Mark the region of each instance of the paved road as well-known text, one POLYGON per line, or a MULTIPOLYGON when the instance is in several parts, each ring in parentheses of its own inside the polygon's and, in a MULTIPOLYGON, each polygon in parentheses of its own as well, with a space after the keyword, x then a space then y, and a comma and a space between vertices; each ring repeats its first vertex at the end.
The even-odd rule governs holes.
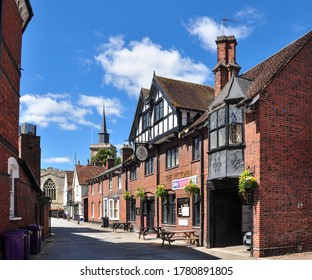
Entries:
POLYGON ((218 260, 222 259, 233 260, 250 260, 252 259, 244 247, 238 247, 231 251, 225 251, 211 250, 204 247, 198 247, 180 242, 176 242, 170 246, 166 244, 162 246, 159 238, 152 237, 147 237, 147 240, 139 239, 138 233, 132 232, 127 232, 120 229, 113 233, 111 228, 102 228, 98 225, 87 223, 78 224, 78 222, 52 218, 52 235, 43 242, 42 250, 39 254, 33 257, 34 259, 45 260, 218 260))

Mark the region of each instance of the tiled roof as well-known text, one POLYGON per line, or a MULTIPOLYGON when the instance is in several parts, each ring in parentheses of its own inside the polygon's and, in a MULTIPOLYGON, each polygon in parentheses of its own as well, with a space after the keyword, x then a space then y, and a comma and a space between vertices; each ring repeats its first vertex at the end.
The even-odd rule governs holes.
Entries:
POLYGON ((74 172, 72 171, 65 171, 67 175, 67 178, 68 186, 71 186, 73 182, 73 178, 74 172))
POLYGON ((302 47, 303 47, 311 40, 312 34, 312 30, 306 34, 281 50, 277 53, 262 62, 240 76, 253 81, 253 83, 250 87, 248 91, 248 97, 251 97, 255 95, 265 88, 270 82, 273 77, 300 51, 302 47))
POLYGON ((142 93, 143 97, 147 97, 149 94, 150 90, 145 88, 141 88, 141 95, 142 93))
POLYGON ((105 167, 99 166, 95 166, 89 165, 85 166, 81 165, 76 165, 75 167, 76 171, 79 181, 80 184, 87 185, 89 180, 104 172, 106 169, 105 167))
POLYGON ((214 97, 214 88, 205 85, 192 83, 158 76, 154 75, 154 79, 158 84, 170 100, 175 107, 186 109, 190 109, 200 111, 205 111, 210 103, 214 97))

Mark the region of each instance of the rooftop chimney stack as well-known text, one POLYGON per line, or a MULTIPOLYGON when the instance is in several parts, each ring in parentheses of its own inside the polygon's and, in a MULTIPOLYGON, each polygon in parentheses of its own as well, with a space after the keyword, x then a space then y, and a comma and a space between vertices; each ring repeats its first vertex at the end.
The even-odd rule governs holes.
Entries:
POLYGON ((241 67, 236 63, 236 49, 237 41, 233 35, 229 36, 221 35, 223 36, 218 36, 216 41, 217 47, 217 63, 213 70, 215 77, 215 97, 219 94, 224 86, 226 84, 233 74, 237 76, 239 72, 241 67))
POLYGON ((19 134, 18 138, 19 150, 19 157, 27 163, 33 174, 38 183, 40 183, 41 156, 40 137, 36 135, 36 126, 28 123, 24 123, 19 126, 19 134))

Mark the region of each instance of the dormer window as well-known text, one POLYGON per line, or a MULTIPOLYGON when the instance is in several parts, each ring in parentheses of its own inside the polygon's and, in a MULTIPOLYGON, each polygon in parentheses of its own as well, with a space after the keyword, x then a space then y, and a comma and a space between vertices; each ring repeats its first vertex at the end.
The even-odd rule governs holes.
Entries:
POLYGON ((243 119, 242 110, 237 108, 235 104, 231 104, 223 107, 217 110, 210 114, 209 139, 210 150, 215 150, 213 149, 221 148, 225 146, 232 145, 242 144, 243 140, 243 119))
POLYGON ((147 112, 143 114, 142 117, 142 131, 143 131, 149 127, 150 125, 150 117, 149 112, 147 112))
POLYGON ((160 100, 159 102, 155 104, 154 111, 154 122, 156 122, 160 120, 160 119, 164 117, 164 104, 163 100, 160 100))

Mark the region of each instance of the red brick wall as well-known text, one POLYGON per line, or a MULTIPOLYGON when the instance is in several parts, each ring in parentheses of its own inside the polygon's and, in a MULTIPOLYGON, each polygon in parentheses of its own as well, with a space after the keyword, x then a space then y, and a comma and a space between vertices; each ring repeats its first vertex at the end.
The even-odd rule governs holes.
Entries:
POLYGON ((18 129, 19 107, 19 94, 20 72, 18 66, 20 64, 21 50, 22 28, 21 21, 14 1, 1 1, 2 6, 1 21, 2 28, 1 31, 1 53, 0 63, 2 68, 0 74, 0 102, 1 106, 0 115, 0 153, 1 157, 0 164, 0 187, 1 191, 0 208, 2 219, 0 219, 0 232, 3 232, 11 228, 16 226, 16 223, 9 222, 9 188, 8 165, 8 158, 11 157, 18 158, 18 152, 17 137, 18 129))
POLYGON ((255 255, 264 256, 284 252, 311 248, 312 232, 312 217, 311 213, 312 205, 311 198, 312 188, 311 183, 312 175, 311 170, 312 166, 311 141, 312 132, 310 124, 312 120, 311 109, 311 97, 312 79, 311 72, 312 58, 311 54, 312 42, 298 53, 282 71, 277 74, 265 91, 261 93, 256 121, 246 124, 246 166, 250 166, 255 171, 255 175, 260 182, 260 186, 256 195, 254 221, 254 237, 255 255))
POLYGON ((102 189, 100 193, 98 192, 100 184, 101 183, 97 182, 93 184, 94 192, 94 194, 92 194, 92 185, 89 185, 88 190, 88 221, 91 222, 100 223, 101 221, 101 217, 99 217, 99 208, 98 210, 99 202, 100 202, 102 207, 102 189), (92 216, 91 206, 93 202, 94 206, 94 215, 92 216))
POLYGON ((40 183, 40 173, 41 157, 40 138, 39 136, 24 134, 20 134, 18 139, 19 149, 20 158, 26 161, 39 185, 40 183))
MULTIPOLYGON (((192 143, 193 137, 200 135, 196 132, 182 139, 174 138, 173 142, 165 142, 159 145, 159 184, 165 185, 166 189, 172 189, 172 180, 192 176, 198 176, 198 186, 201 187, 201 181, 203 181, 204 190, 206 190, 206 184, 208 169, 208 158, 207 153, 208 149, 207 138, 207 130, 206 128, 201 131, 203 133, 204 157, 203 180, 201 180, 201 170, 200 161, 192 161, 192 143), (167 169, 166 166, 166 153, 167 149, 179 145, 179 163, 178 167, 167 169)), ((137 180, 129 180, 129 190, 134 196, 136 191, 137 187, 143 187, 147 192, 156 193, 157 179, 156 147, 149 151, 149 155, 155 155, 154 164, 154 175, 144 176, 144 168, 145 164, 143 162, 138 163, 137 174, 137 180)), ((176 198, 187 197, 187 193, 182 189, 176 191, 176 198)), ((188 218, 188 228, 192 228, 192 199, 190 199, 191 206, 190 209, 190 215, 188 218)), ((162 226, 170 226, 168 225, 161 225, 161 210, 160 199, 159 201, 159 224, 162 226)), ((140 228, 140 216, 137 214, 135 227, 140 228)), ((155 198, 155 216, 154 225, 157 226, 156 202, 155 198)), ((204 206, 206 210, 206 203, 207 205, 206 196, 206 192, 204 191, 203 195, 205 199, 204 206)), ((140 199, 137 199, 137 207, 140 207, 140 199)), ((176 227, 179 228, 178 221, 178 217, 176 217, 176 227)), ((187 219, 184 216, 183 219, 187 219)), ((201 229, 197 227, 199 231, 201 229)), ((204 224, 203 226, 206 231, 204 224)))
POLYGON ((0 129, 0 133, 11 145, 17 149, 17 136, 19 112, 19 99, 20 77, 21 54, 22 32, 22 23, 16 5, 14 1, 1 1, 2 5, 2 10, 6 12, 1 13, 2 18, 1 43, 1 59, 0 61, 2 68, 0 75, 0 89, 1 93, 0 100, 0 104, 6 104, 6 106, 1 106, 0 119, 1 123, 6 125, 1 125, 0 129))

